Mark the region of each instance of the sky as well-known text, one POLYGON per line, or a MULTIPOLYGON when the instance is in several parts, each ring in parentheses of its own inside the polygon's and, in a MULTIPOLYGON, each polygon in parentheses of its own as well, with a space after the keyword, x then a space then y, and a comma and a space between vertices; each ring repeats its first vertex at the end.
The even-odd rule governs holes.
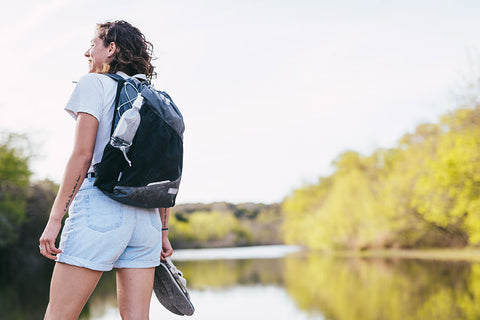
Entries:
POLYGON ((0 80, 0 131, 26 133, 30 138, 35 156, 30 162, 36 180, 47 178, 59 183, 72 148, 74 121, 63 109, 78 79, 87 72, 87 61, 83 54, 88 48, 97 22, 123 19, 140 28, 154 47, 157 78, 153 82, 156 88, 168 92, 183 114, 186 127, 184 138, 184 171, 177 203, 225 201, 236 203, 247 202, 278 203, 297 188, 332 173, 332 160, 348 149, 367 155, 379 148, 394 147, 403 134, 413 131, 419 123, 438 121, 440 116, 459 106, 454 94, 471 68, 480 47, 480 2, 471 0, 440 1, 315 0, 261 0, 153 1, 27 0, 14 2, 0 10, 1 58, 4 73, 0 80))

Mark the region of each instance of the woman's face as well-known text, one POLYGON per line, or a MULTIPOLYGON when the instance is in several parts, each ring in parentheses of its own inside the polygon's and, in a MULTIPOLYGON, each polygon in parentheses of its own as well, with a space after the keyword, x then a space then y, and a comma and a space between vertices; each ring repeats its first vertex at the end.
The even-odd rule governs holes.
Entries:
POLYGON ((98 37, 98 34, 95 34, 95 37, 91 41, 91 45, 89 49, 85 53, 85 57, 89 58, 88 59, 89 67, 89 73, 102 72, 105 70, 105 66, 109 64, 112 59, 113 54, 115 51, 115 45, 113 42, 105 48, 103 40, 98 37))

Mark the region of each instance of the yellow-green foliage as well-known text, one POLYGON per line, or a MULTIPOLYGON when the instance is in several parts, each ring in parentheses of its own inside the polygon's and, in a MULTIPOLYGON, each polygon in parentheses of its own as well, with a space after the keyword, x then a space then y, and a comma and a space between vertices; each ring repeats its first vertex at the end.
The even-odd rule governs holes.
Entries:
POLYGON ((428 163, 416 186, 413 201, 416 205, 420 214, 428 221, 445 228, 453 229, 457 232, 466 232, 470 238, 470 243, 475 244, 480 242, 480 144, 480 108, 472 110, 462 109, 442 119, 442 124, 446 132, 439 137, 435 156, 428 163))
POLYGON ((319 216, 315 214, 316 209, 321 207, 330 188, 330 179, 321 179, 318 185, 310 186, 296 190, 293 195, 286 198, 283 203, 282 208, 285 215, 285 218, 283 226, 283 232, 284 238, 287 243, 295 243, 305 245, 310 245, 314 248, 313 244, 317 243, 321 246, 324 242, 315 240, 316 237, 321 237, 321 232, 311 232, 311 228, 318 224, 316 220, 318 220, 319 216))
POLYGON ((418 212, 418 208, 413 203, 414 192, 417 182, 435 151, 435 145, 439 131, 438 125, 432 124, 423 124, 418 126, 414 133, 404 135, 400 141, 398 148, 385 152, 385 163, 382 168, 379 180, 379 190, 377 199, 381 205, 381 210, 377 213, 387 218, 392 243, 398 246, 414 247, 422 244, 427 245, 435 245, 437 240, 430 224, 426 222, 418 212))
POLYGON ((238 223, 234 216, 230 214, 223 214, 217 211, 202 211, 198 212, 195 212, 190 215, 187 222, 176 220, 174 216, 171 218, 170 225, 173 236, 180 235, 192 240, 194 239, 199 241, 216 240, 222 239, 229 233, 236 230, 238 223))
POLYGON ((280 227, 282 222, 282 217, 279 204, 245 203, 235 204, 224 202, 216 202, 207 204, 196 203, 176 205, 172 210, 170 217, 170 231, 169 238, 175 248, 223 247, 276 244, 281 243, 280 227))
POLYGON ((414 133, 404 135, 396 148, 376 150, 370 157, 350 151, 341 154, 334 162, 336 170, 331 176, 320 179, 319 184, 303 187, 284 199, 282 206, 285 218, 283 227, 285 243, 302 244, 315 249, 327 249, 344 248, 359 249, 377 247, 401 246, 405 247, 480 244, 480 106, 473 109, 460 109, 443 117, 438 124, 420 124, 414 133))
POLYGON ((338 172, 327 179, 322 179, 317 186, 310 186, 302 190, 297 191, 290 197, 285 200, 282 208, 285 213, 284 234, 287 243, 300 243, 315 249, 341 248, 345 247, 358 249, 370 246, 377 246, 384 243, 388 237, 388 230, 385 216, 376 214, 380 211, 380 205, 376 199, 375 185, 378 183, 372 179, 371 169, 376 165, 372 159, 363 158, 357 153, 349 151, 341 155, 335 163, 338 172))

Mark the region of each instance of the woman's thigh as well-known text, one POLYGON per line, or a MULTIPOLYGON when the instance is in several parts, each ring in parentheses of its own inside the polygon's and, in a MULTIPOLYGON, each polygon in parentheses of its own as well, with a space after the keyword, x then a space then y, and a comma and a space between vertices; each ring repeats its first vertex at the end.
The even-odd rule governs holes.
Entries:
POLYGON ((57 262, 54 269, 51 281, 49 304, 46 311, 45 319, 77 319, 84 306, 97 284, 103 272, 57 262))
POLYGON ((154 268, 121 268, 116 269, 117 285, 117 297, 119 309, 122 319, 149 319, 149 313, 151 297, 152 297, 154 276, 154 268))

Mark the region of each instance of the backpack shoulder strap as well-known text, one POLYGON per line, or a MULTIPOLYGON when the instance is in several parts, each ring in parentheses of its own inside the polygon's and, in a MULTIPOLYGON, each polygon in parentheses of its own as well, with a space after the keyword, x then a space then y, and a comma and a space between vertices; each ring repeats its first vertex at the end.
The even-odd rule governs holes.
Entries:
MULTIPOLYGON (((117 81, 117 88, 115 100, 113 116, 111 130, 111 135, 113 134, 117 121, 118 121, 117 116, 120 105, 120 101, 122 98, 121 94, 127 81, 129 83, 134 87, 139 88, 140 84, 144 85, 149 86, 149 83, 145 75, 141 74, 137 74, 133 76, 128 78, 124 78, 124 77, 118 74, 104 74, 107 76, 116 81, 117 81)), ((122 102, 123 104, 123 99, 122 102)))

